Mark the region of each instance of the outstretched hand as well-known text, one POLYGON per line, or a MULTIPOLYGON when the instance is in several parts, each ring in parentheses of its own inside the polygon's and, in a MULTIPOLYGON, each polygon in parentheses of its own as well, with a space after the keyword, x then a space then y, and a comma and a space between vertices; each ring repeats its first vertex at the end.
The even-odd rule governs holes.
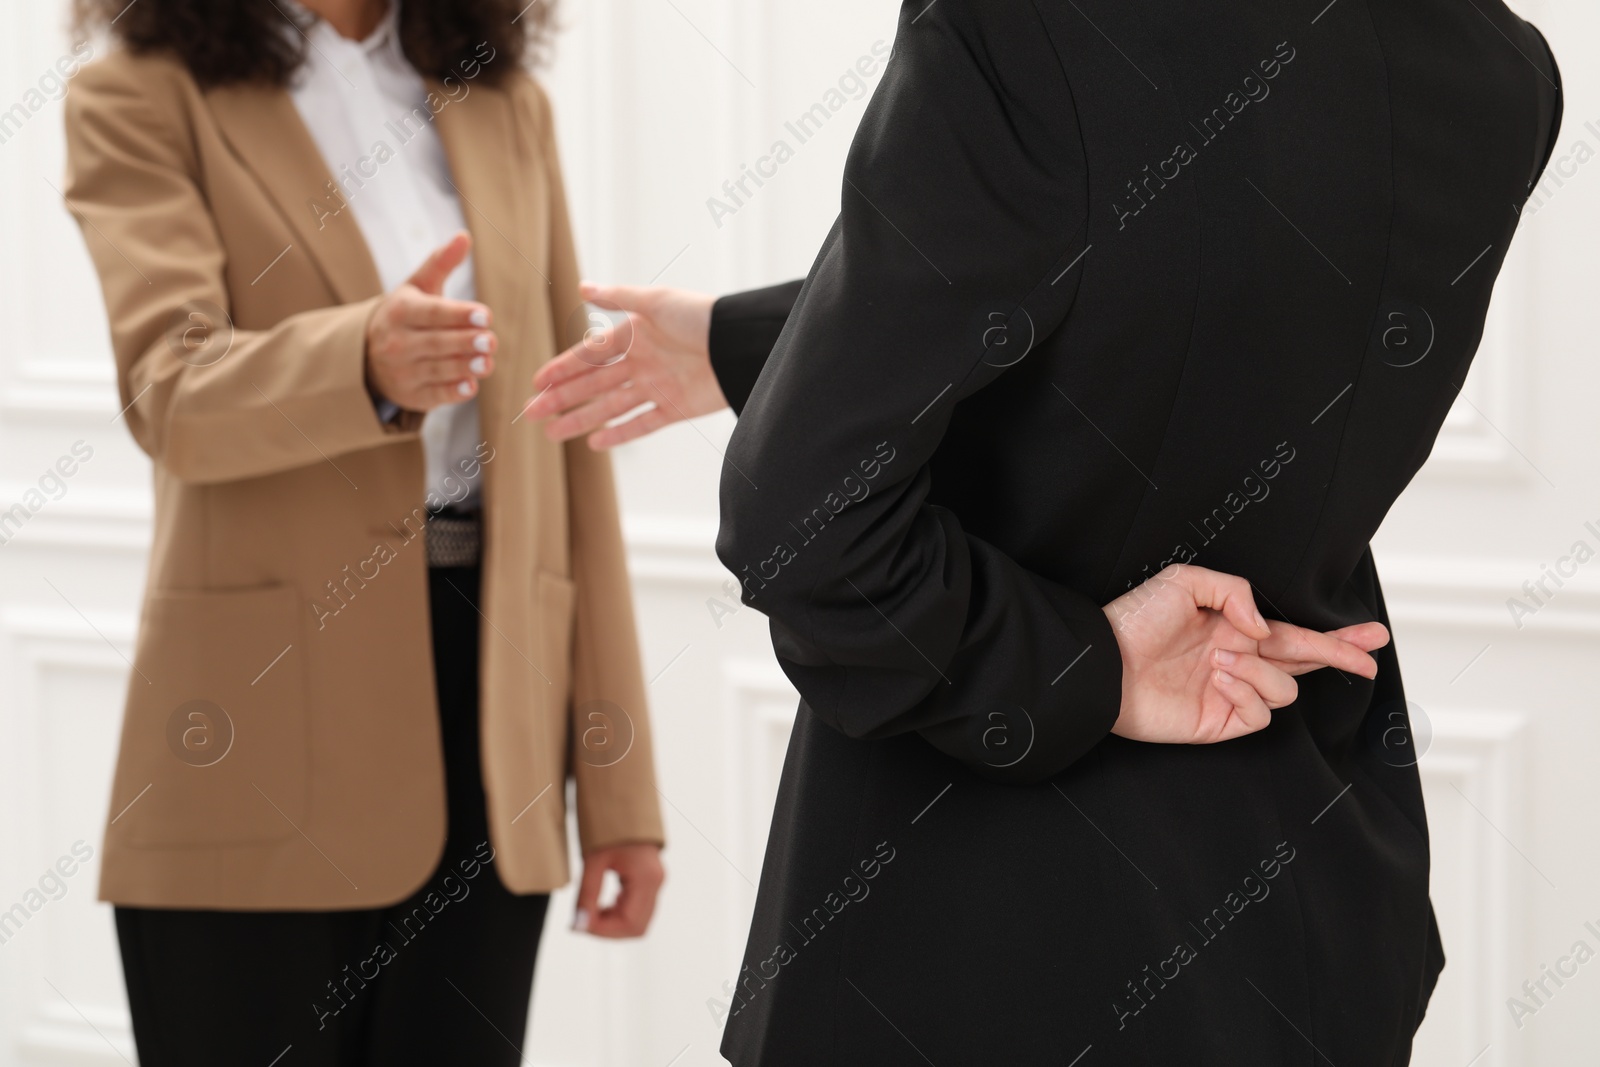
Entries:
POLYGON ((434 251, 409 279, 381 299, 368 323, 366 335, 366 375, 371 391, 407 410, 424 412, 476 396, 480 380, 492 374, 498 339, 491 327, 491 310, 481 302, 449 300, 442 295, 447 280, 465 261, 471 249, 471 237, 463 231, 434 251))
POLYGON ((623 323, 591 326, 580 341, 541 368, 532 380, 536 395, 525 408, 527 418, 550 419, 544 431, 553 440, 564 441, 587 435, 589 446, 599 451, 638 438, 669 424, 715 412, 728 406, 709 361, 709 334, 714 298, 706 294, 662 287, 641 288, 583 284, 582 297, 600 308, 627 313, 623 323), (645 405, 655 405, 616 425, 607 424, 645 405))
POLYGON ((1255 606, 1248 582, 1241 578, 1189 565, 1174 565, 1104 607, 1116 634, 1124 666, 1122 711, 1111 732, 1136 741, 1201 745, 1228 740, 1261 730, 1270 723, 1272 710, 1293 703, 1299 691, 1293 677, 1328 666, 1373 679, 1378 665, 1368 653, 1389 643, 1385 626, 1373 621, 1322 634, 1281 621, 1268 625, 1255 606))

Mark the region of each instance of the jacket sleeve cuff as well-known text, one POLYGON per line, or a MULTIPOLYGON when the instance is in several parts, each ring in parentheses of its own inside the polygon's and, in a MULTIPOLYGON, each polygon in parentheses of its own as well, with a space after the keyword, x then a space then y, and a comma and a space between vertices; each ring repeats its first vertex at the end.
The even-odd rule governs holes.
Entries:
POLYGON ((577 815, 580 851, 585 855, 607 848, 625 844, 649 844, 664 846, 665 836, 656 795, 653 789, 646 795, 638 793, 625 797, 619 796, 602 781, 578 781, 577 815))
POLYGON ((1072 765, 1109 734, 1120 716, 1123 691, 1123 662, 1113 623, 1099 605, 1053 582, 1036 578, 1038 587, 1082 649, 1071 653, 1066 669, 1042 686, 1035 723, 1036 745, 1030 778, 1054 776, 1072 765))
POLYGON ((779 285, 722 297, 713 306, 709 343, 712 368, 724 395, 736 415, 742 411, 799 295, 802 282, 797 280, 779 285))
POLYGON ((1121 654, 1112 622, 1094 601, 1039 576, 1030 575, 1047 615, 1034 617, 1030 624, 1039 646, 1008 666, 1015 679, 1028 681, 1011 689, 1008 696, 986 707, 988 714, 960 715, 920 730, 926 740, 982 777, 1002 784, 1025 785, 1042 783, 1065 771, 1102 741, 1114 726, 1121 712, 1123 669, 1121 654))

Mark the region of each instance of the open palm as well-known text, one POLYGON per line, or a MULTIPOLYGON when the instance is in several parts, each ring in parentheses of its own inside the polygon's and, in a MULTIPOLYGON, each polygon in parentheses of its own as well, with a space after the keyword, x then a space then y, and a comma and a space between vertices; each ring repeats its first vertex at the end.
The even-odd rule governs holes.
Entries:
POLYGON ((623 322, 589 329, 581 341, 540 368, 532 381, 537 394, 524 410, 530 419, 550 418, 544 430, 552 440, 563 441, 586 435, 592 448, 605 449, 642 436, 671 423, 705 415, 728 407, 709 360, 708 341, 713 300, 709 295, 663 287, 643 288, 583 285, 582 296, 597 307, 627 314, 623 322), (645 405, 655 406, 613 426, 613 421, 645 405))

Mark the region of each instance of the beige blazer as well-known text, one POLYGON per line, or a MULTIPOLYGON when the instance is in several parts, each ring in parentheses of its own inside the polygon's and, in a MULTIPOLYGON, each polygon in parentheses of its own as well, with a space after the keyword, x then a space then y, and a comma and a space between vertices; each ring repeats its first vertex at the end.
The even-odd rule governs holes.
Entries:
MULTIPOLYGON (((233 909, 347 909, 400 901, 428 879, 443 851, 446 815, 430 638, 423 522, 424 454, 413 419, 399 429, 380 423, 364 383, 364 330, 382 286, 353 214, 333 193, 332 176, 285 90, 238 86, 202 91, 178 61, 117 52, 81 72, 67 101, 68 197, 101 276, 129 430, 154 461, 155 536, 103 852, 102 898, 125 905, 233 909)), ((480 389, 485 550, 480 608, 482 757, 495 868, 514 892, 547 891, 568 881, 567 779, 574 778, 581 849, 662 840, 647 711, 610 462, 582 445, 560 447, 518 415, 536 368, 582 332, 578 275, 548 101, 530 76, 457 90, 435 117, 474 238, 478 297, 492 308, 501 342, 495 374, 480 389)))

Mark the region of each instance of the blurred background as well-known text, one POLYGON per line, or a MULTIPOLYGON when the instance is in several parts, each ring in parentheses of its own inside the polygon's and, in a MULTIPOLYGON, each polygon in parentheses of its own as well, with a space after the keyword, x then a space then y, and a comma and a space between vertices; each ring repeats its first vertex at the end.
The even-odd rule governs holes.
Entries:
MULTIPOLYGON (((1428 467, 1390 515, 1377 544, 1410 697, 1433 837, 1433 889, 1449 962, 1418 1044, 1421 1067, 1593 1064, 1600 1056, 1600 773, 1600 324, 1593 242, 1600 233, 1600 11, 1591 0, 1514 0, 1547 34, 1566 73, 1567 118, 1550 175, 1531 201, 1499 287, 1481 355, 1428 467)), ((100 840, 149 533, 148 464, 120 423, 99 290, 77 229, 61 203, 63 85, 50 72, 72 49, 65 0, 0 0, 0 513, 23 500, 64 454, 83 460, 16 529, 0 523, 0 910, 44 898, 25 923, 0 927, 0 1067, 134 1062, 109 908, 94 901, 100 840), (43 878, 66 855, 73 877, 43 878)), ((899 6, 886 0, 814 0, 798 6, 731 0, 560 0, 563 33, 548 71, 583 262, 594 280, 732 290, 803 275, 838 210, 841 163, 876 76, 856 78, 856 61, 891 44, 899 6), (794 153, 753 195, 735 203, 722 189, 783 140, 794 153), (821 103, 832 117, 804 143, 785 124, 821 103)), ((669 881, 653 933, 643 944, 609 944, 570 933, 571 892, 554 900, 524 1061, 532 1067, 702 1067, 715 1064, 728 982, 738 966, 795 697, 771 657, 764 621, 745 608, 712 551, 720 454, 734 422, 724 415, 673 428, 617 455, 668 823, 669 881)), ((1286 0, 1311 19, 1326 0, 1286 0)))

